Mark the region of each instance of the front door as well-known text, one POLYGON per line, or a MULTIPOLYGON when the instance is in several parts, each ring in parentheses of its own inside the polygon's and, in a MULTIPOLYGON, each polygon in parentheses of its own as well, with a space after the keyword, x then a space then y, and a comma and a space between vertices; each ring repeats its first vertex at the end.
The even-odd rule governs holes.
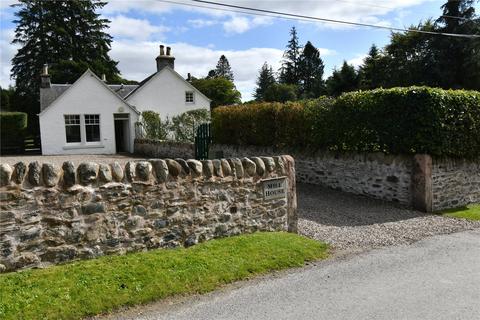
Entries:
POLYGON ((130 137, 129 130, 129 114, 114 114, 115 139, 116 151, 118 153, 125 152, 129 152, 130 150, 129 146, 130 142, 129 135, 130 137))

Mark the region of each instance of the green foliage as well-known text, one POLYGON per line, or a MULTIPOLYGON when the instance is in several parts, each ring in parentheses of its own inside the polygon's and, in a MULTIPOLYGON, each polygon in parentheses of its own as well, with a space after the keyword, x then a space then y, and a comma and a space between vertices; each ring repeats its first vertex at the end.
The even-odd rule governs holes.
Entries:
POLYGON ((292 27, 290 31, 290 35, 291 37, 286 47, 286 49, 283 55, 283 59, 282 64, 280 69, 279 82, 285 84, 296 85, 300 85, 299 64, 301 47, 299 43, 299 39, 297 33, 296 28, 292 27))
POLYGON ((341 69, 337 70, 335 69, 330 77, 326 80, 327 90, 328 94, 332 96, 339 96, 341 93, 346 92, 353 91, 358 89, 359 81, 359 76, 353 65, 349 65, 346 61, 344 61, 341 69))
POLYGON ((311 138, 312 136, 313 120, 312 115, 315 107, 320 107, 331 103, 331 99, 323 97, 316 100, 281 103, 260 103, 229 107, 222 107, 213 111, 212 118, 213 135, 215 143, 228 144, 285 147, 307 147, 312 144, 311 138))
POLYGON ((256 82, 257 86, 254 93, 255 100, 260 101, 265 101, 265 94, 267 89, 271 86, 276 83, 275 76, 272 67, 267 64, 267 62, 265 62, 259 72, 259 75, 256 82))
POLYGON ((293 101, 297 100, 297 95, 298 87, 295 85, 286 84, 282 83, 276 83, 269 86, 265 91, 264 100, 268 102, 282 102, 293 101))
POLYGON ((69 80, 70 84, 75 80, 89 67, 98 74, 106 74, 108 81, 119 73, 115 62, 108 55, 112 38, 105 31, 108 27, 109 21, 100 17, 100 11, 107 3, 97 0, 44 1, 38 0, 21 0, 18 4, 13 5, 19 9, 15 14, 17 19, 13 22, 16 24, 14 44, 19 45, 18 51, 12 60, 12 75, 15 79, 17 90, 34 95, 38 94, 40 79, 39 75, 44 64, 49 64, 53 82, 69 80))
POLYGON ((205 109, 198 109, 185 112, 177 116, 172 117, 172 123, 171 127, 172 133, 175 138, 175 141, 186 142, 194 142, 195 140, 196 130, 199 125, 206 122, 210 121, 210 114, 209 110, 205 109))
POLYGON ((221 77, 214 77, 216 78, 194 79, 190 82, 194 86, 206 96, 211 99, 211 107, 214 108, 218 106, 236 104, 241 103, 241 94, 236 88, 233 82, 225 78, 221 77))
POLYGON ((228 60, 225 55, 221 55, 214 71, 214 74, 209 74, 210 77, 222 77, 227 79, 232 82, 234 81, 234 78, 232 70, 228 60))
POLYGON ((3 111, 13 111, 14 107, 11 102, 12 102, 12 97, 14 93, 14 89, 10 87, 11 88, 5 89, 1 87, 0 88, 0 110, 3 111))
POLYGON ((304 47, 299 59, 299 72, 301 95, 305 98, 314 98, 320 96, 324 89, 323 77, 324 69, 324 64, 320 56, 320 52, 316 47, 312 45, 310 41, 308 41, 304 47))
POLYGON ((148 139, 165 140, 169 137, 169 133, 171 129, 171 124, 168 118, 162 121, 158 113, 153 111, 144 111, 141 116, 140 129, 143 137, 148 139))
POLYGON ((20 112, 0 112, 0 142, 2 153, 16 151, 14 152, 18 152, 22 150, 24 146, 24 140, 27 124, 27 114, 20 112))
POLYGON ((232 108, 220 108, 214 111, 212 116, 213 134, 216 143, 318 149, 342 151, 381 152, 396 154, 428 153, 435 156, 470 157, 480 157, 480 93, 475 91, 446 90, 423 87, 380 89, 347 93, 334 100, 325 98, 284 104, 272 103, 251 104, 232 108))
POLYGON ((465 206, 458 208, 450 209, 442 211, 439 213, 445 216, 463 219, 474 220, 479 220, 480 222, 480 204, 470 204, 472 205, 465 206))
POLYGON ((278 232, 261 232, 252 234, 213 240, 187 248, 154 250, 146 252, 107 256, 95 259, 75 262, 43 269, 30 270, 0 275, 0 318, 5 320, 54 319, 82 319, 87 316, 108 312, 120 307, 146 303, 171 296, 209 292, 225 284, 276 270, 303 266, 306 261, 324 259, 328 256, 326 244, 290 233, 278 232))
POLYGON ((22 112, 0 112, 0 126, 2 134, 8 134, 13 136, 18 134, 24 130, 27 126, 27 114, 22 112))

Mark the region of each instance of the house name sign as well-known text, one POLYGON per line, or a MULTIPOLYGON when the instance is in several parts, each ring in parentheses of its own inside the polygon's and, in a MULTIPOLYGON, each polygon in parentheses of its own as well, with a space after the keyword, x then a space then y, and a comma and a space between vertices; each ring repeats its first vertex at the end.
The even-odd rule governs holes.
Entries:
POLYGON ((285 198, 287 194, 287 190, 286 177, 280 177, 282 178, 277 178, 262 180, 263 186, 263 192, 264 200, 269 200, 280 199, 285 198))

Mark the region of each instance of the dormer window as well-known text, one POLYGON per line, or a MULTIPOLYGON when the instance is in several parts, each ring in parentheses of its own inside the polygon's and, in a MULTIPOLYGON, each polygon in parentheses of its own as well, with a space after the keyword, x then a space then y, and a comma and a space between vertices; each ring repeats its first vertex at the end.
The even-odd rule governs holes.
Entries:
POLYGON ((192 91, 186 91, 185 94, 185 102, 188 103, 194 103, 194 92, 192 91))

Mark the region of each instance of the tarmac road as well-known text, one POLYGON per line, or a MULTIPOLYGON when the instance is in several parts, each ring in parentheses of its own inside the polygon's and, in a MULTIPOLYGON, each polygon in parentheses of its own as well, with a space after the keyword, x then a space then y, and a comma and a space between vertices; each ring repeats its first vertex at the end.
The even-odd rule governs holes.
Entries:
POLYGON ((273 276, 246 282, 207 295, 190 297, 180 301, 167 303, 163 302, 133 309, 108 317, 110 319, 189 319, 362 319, 480 319, 480 229, 431 237, 410 245, 387 247, 318 263, 316 265, 273 276))

